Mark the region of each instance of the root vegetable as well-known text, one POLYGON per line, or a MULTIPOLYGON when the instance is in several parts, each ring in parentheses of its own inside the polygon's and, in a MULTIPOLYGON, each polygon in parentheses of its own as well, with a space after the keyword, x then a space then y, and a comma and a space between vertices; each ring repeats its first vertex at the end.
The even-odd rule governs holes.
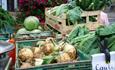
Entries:
POLYGON ((51 54, 53 51, 53 44, 51 43, 47 44, 46 44, 43 46, 42 47, 43 52, 47 55, 51 54))
POLYGON ((41 46, 45 44, 45 41, 39 41, 35 44, 38 46, 41 46))
POLYGON ((43 61, 43 59, 35 59, 35 64, 33 65, 38 66, 42 65, 43 61))
POLYGON ((59 63, 71 61, 71 59, 68 53, 62 53, 58 56, 57 57, 57 62, 59 62, 59 63))
POLYGON ((22 48, 24 49, 19 50, 19 57, 22 62, 31 62, 31 61, 33 57, 33 53, 31 49, 27 48, 22 48))
POLYGON ((32 47, 34 58, 41 58, 45 55, 44 54, 41 48, 39 47, 32 47))
POLYGON ((64 47, 64 51, 63 49, 64 52, 68 53, 72 60, 74 60, 76 57, 76 51, 75 47, 67 43, 66 44, 64 47))
POLYGON ((59 42, 59 50, 62 51, 64 50, 65 43, 62 41, 63 42, 59 42))
POLYGON ((22 63, 21 67, 19 67, 25 69, 28 68, 33 66, 29 63, 22 63))
POLYGON ((51 40, 55 40, 51 37, 48 38, 44 41, 47 43, 52 43, 51 40))

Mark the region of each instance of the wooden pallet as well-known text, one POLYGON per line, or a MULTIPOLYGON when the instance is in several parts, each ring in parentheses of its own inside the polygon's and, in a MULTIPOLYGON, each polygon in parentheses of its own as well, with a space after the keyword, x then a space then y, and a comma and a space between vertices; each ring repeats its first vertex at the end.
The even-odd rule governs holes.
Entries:
POLYGON ((45 11, 45 15, 46 23, 55 29, 63 34, 64 32, 64 34, 68 34, 72 29, 75 25, 82 26, 82 25, 86 25, 90 30, 94 30, 101 25, 104 25, 102 24, 101 24, 99 20, 100 14, 101 11, 84 11, 81 15, 81 16, 86 18, 86 22, 83 24, 77 24, 77 23, 74 25, 69 25, 71 26, 66 25, 66 21, 67 23, 66 19, 66 17, 67 19, 66 14, 62 14, 61 16, 55 16, 51 14, 50 15, 47 11, 51 9, 52 8, 46 8, 45 11), (95 22, 93 22, 89 21, 89 17, 92 16, 96 16, 97 21, 95 22))

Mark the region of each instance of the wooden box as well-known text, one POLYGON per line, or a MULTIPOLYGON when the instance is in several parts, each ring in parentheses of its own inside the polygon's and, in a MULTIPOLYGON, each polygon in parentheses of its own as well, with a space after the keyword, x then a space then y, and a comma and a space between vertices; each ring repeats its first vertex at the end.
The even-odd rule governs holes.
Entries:
POLYGON ((50 8, 46 8, 45 11, 45 15, 46 23, 51 26, 51 27, 55 29, 63 34, 67 34, 73 29, 71 28, 75 28, 73 27, 77 25, 79 26, 86 25, 90 30, 94 30, 101 25, 104 25, 102 24, 101 24, 99 20, 100 14, 101 11, 85 11, 80 15, 85 18, 85 23, 81 24, 75 23, 75 25, 66 25, 67 22, 66 17, 67 19, 66 14, 62 14, 61 16, 55 16, 51 14, 48 13, 48 10, 52 9, 50 8), (89 18, 91 16, 96 16, 96 21, 95 22, 91 22, 89 18))

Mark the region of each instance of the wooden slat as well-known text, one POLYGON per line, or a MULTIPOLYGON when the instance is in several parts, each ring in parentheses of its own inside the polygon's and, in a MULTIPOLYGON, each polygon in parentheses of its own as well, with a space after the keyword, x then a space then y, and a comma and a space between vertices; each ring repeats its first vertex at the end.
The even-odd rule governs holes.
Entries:
POLYGON ((99 15, 101 11, 85 11, 80 15, 83 16, 92 16, 99 15))
POLYGON ((47 12, 45 12, 45 16, 47 16, 48 18, 51 18, 55 20, 60 22, 66 19, 66 17, 65 17, 67 15, 63 14, 62 16, 63 16, 63 18, 60 18, 61 17, 53 16, 52 14, 48 14, 47 12), (64 17, 65 17, 65 18, 64 17))

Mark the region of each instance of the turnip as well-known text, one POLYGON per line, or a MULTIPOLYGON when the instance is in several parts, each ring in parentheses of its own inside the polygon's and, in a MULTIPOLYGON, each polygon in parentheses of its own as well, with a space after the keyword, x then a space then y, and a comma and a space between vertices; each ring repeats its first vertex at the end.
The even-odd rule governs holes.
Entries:
POLYGON ((24 69, 32 67, 32 65, 31 64, 26 62, 27 63, 21 63, 23 64, 19 67, 23 69, 24 69))
POLYGON ((21 48, 23 49, 19 50, 19 57, 22 62, 31 62, 33 58, 33 53, 31 49, 29 48, 21 48))

